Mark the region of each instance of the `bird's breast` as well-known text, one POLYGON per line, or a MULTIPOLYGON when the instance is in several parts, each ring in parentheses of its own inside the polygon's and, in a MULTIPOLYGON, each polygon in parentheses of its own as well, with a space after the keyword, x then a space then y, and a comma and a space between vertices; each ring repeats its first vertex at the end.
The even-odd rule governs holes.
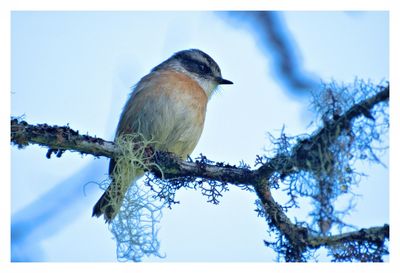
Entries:
POLYGON ((126 105, 122 114, 116 135, 127 133, 139 132, 149 139, 155 141, 157 149, 169 151, 174 153, 184 158, 191 153, 195 147, 199 139, 203 129, 208 98, 204 90, 200 87, 198 83, 186 75, 175 71, 166 71, 164 72, 153 72, 143 78, 137 85, 126 105))

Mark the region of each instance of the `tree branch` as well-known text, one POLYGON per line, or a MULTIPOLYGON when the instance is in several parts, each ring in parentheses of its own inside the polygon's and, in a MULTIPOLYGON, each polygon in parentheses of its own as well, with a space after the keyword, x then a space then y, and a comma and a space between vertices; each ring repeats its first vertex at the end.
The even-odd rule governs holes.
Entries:
POLYGON ((371 242, 379 241, 383 242, 384 240, 389 238, 389 225, 386 224, 380 227, 374 227, 363 229, 357 231, 349 232, 337 235, 328 236, 312 237, 309 238, 308 243, 310 247, 317 248, 321 246, 329 246, 333 247, 347 242, 351 242, 358 241, 356 242, 373 241, 371 242))
MULTIPOLYGON (((347 240, 357 240, 361 238, 389 238, 389 225, 378 228, 373 228, 327 237, 316 237, 306 228, 293 223, 287 216, 280 205, 276 202, 271 194, 269 180, 275 173, 279 173, 282 177, 301 171, 316 171, 314 166, 306 163, 321 160, 313 150, 329 145, 326 140, 338 137, 342 131, 349 127, 354 119, 361 116, 372 118, 370 111, 378 103, 389 100, 389 86, 382 88, 374 95, 354 105, 340 116, 334 117, 332 121, 326 122, 322 128, 314 134, 298 142, 288 155, 278 154, 254 170, 222 163, 211 164, 199 161, 194 162, 182 161, 173 154, 165 152, 158 152, 150 159, 160 167, 163 171, 164 178, 175 178, 194 177, 230 183, 236 185, 246 185, 253 186, 261 202, 269 223, 274 227, 294 246, 298 248, 299 253, 303 252, 306 247, 315 248, 322 245, 331 246, 347 240)), ((49 148, 50 153, 55 150, 67 150, 74 151, 84 154, 89 154, 111 158, 118 156, 118 152, 115 147, 113 142, 86 135, 81 135, 67 126, 50 126, 46 124, 31 125, 16 118, 11 118, 11 143, 21 148, 30 144, 36 144, 49 148)), ((151 171, 157 176, 161 175, 158 167, 152 167, 151 171)))
POLYGON ((31 125, 24 121, 21 121, 16 118, 11 118, 11 142, 21 148, 22 148, 31 144, 36 144, 54 150, 66 150, 75 151, 84 154, 90 154, 94 156, 104 156, 109 158, 113 157, 115 152, 114 143, 103 139, 86 135, 80 135, 78 131, 73 130, 67 126, 50 126, 46 124, 31 125))
MULTIPOLYGON (((251 170, 221 163, 211 164, 195 162, 181 161, 171 153, 161 152, 153 159, 163 170, 166 178, 175 178, 191 176, 231 183, 236 184, 250 184, 263 178, 268 180, 274 172, 281 172, 285 170, 284 175, 296 172, 305 167, 301 165, 296 166, 294 162, 301 163, 311 149, 310 144, 316 145, 323 144, 322 139, 332 135, 337 135, 337 128, 344 129, 348 123, 358 116, 365 115, 377 104, 389 99, 389 87, 385 87, 382 91, 352 107, 345 113, 330 124, 326 124, 318 133, 301 141, 294 147, 293 152, 290 156, 286 156, 278 155, 268 161, 257 169, 251 170)), ((11 143, 21 148, 30 144, 37 144, 50 149, 75 151, 84 154, 91 154, 95 156, 102 156, 110 158, 114 157, 116 152, 113 142, 86 135, 80 135, 78 131, 73 130, 67 126, 50 126, 46 124, 31 125, 16 118, 11 118, 11 143)), ((152 170, 158 172, 157 167, 152 170)))

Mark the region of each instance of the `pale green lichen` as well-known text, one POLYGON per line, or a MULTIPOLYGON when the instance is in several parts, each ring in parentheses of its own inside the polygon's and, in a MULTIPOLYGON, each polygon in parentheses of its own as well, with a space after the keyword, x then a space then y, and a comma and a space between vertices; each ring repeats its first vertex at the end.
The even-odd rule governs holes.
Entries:
POLYGON ((152 155, 146 152, 146 147, 152 146, 156 143, 151 140, 147 140, 141 135, 125 135, 117 138, 115 142, 118 153, 116 160, 116 166, 114 170, 113 178, 118 186, 118 192, 125 192, 124 198, 116 198, 109 203, 116 209, 117 214, 111 223, 110 229, 113 234, 117 244, 117 258, 121 261, 141 261, 144 256, 154 255, 159 257, 163 257, 159 252, 160 244, 157 237, 158 227, 162 214, 163 202, 154 198, 154 193, 142 183, 140 178, 147 171, 155 166, 158 167, 162 174, 162 170, 155 164, 148 161, 152 155))

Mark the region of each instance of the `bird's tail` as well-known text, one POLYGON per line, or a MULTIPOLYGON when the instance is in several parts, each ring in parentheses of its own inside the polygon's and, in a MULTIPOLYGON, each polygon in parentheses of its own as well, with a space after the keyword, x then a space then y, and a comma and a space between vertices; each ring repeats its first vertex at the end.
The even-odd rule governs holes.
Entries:
POLYGON ((105 221, 108 223, 112 221, 118 213, 122 203, 126 190, 121 188, 121 184, 116 182, 115 178, 112 178, 114 170, 116 163, 114 159, 111 159, 109 166, 109 173, 112 180, 111 184, 110 184, 106 190, 97 202, 93 208, 92 218, 93 216, 99 217, 104 214, 105 221))
POLYGON ((113 176, 116 164, 114 159, 110 160, 109 170, 110 178, 113 180, 106 190, 97 202, 93 208, 92 216, 101 217, 99 216, 104 215, 105 222, 107 223, 111 222, 119 212, 124 199, 125 195, 129 188, 132 182, 137 181, 145 172, 141 169, 134 169, 133 173, 130 175, 121 179, 121 176, 118 176, 116 180, 113 176))
POLYGON ((97 202, 93 208, 92 216, 99 217, 104 214, 104 218, 107 223, 111 222, 115 217, 119 211, 124 197, 124 193, 115 189, 116 184, 114 180, 112 182, 97 202))

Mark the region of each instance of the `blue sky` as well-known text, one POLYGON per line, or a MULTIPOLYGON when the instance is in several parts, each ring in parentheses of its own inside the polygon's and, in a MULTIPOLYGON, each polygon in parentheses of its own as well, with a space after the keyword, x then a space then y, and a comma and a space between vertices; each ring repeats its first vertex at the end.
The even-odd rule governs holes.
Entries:
MULTIPOLYGON (((262 154, 265 148, 270 148, 267 133, 278 135, 283 125, 288 134, 306 133, 313 116, 308 110, 307 98, 293 97, 277 78, 273 68, 273 56, 269 55, 249 27, 234 22, 224 14, 212 12, 13 12, 11 24, 12 59, 11 72, 11 115, 24 117, 29 123, 68 124, 71 128, 107 139, 112 139, 120 113, 131 87, 153 67, 177 51, 189 48, 200 48, 218 61, 224 77, 234 82, 233 86, 225 86, 209 102, 204 132, 193 154, 194 158, 201 153, 213 160, 237 164, 242 160, 252 166, 256 154, 262 154)), ((106 178, 108 161, 66 152, 61 158, 45 159, 46 150, 32 146, 20 151, 13 147, 11 153, 11 210, 14 221, 31 217, 45 206, 52 218, 41 218, 25 228, 33 228, 29 238, 13 247, 28 260, 59 261, 115 261, 115 242, 101 219, 90 218, 92 207, 102 192, 92 182, 99 182, 106 178)), ((192 190, 180 190, 177 197, 181 203, 164 212, 160 227, 161 252, 168 256, 161 261, 258 261, 270 261, 276 255, 262 244, 267 235, 267 223, 262 219, 256 217, 253 194, 231 187, 217 206, 206 203, 206 198, 192 190)), ((296 46, 294 50, 300 55, 301 66, 306 73, 318 79, 351 82, 357 77, 377 83, 389 78, 389 25, 387 12, 284 12, 283 18, 296 46)), ((357 191, 364 196, 358 200, 357 210, 348 220, 361 228, 388 223, 388 170, 371 166, 363 166, 370 175, 357 191)), ((143 261, 160 261, 158 258, 151 257, 143 261)))

